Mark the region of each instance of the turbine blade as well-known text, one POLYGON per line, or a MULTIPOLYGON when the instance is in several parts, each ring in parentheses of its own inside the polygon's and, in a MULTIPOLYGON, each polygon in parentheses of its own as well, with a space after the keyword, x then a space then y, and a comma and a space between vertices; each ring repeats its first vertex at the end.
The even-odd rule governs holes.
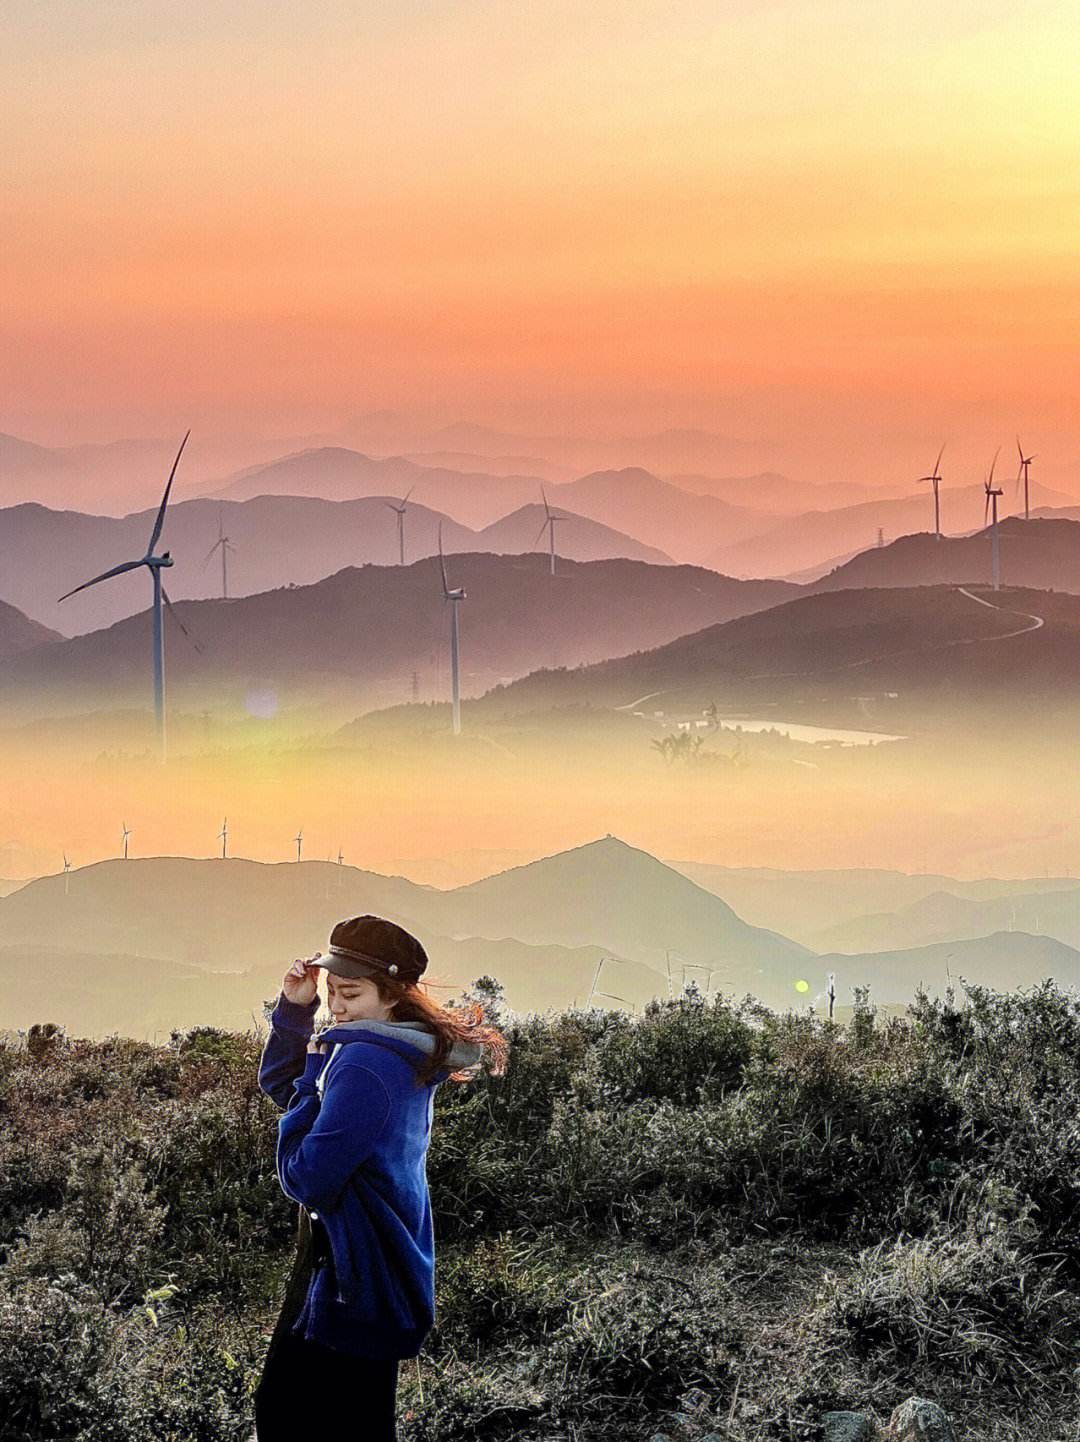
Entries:
POLYGON ((444 598, 449 598, 449 588, 442 542, 442 522, 440 521, 438 529, 438 546, 444 598))
POLYGON ((940 463, 945 447, 945 443, 943 443, 933 469, 935 478, 937 477, 940 467, 940 463))
POLYGON ((170 615, 176 622, 182 631, 192 644, 195 650, 201 654, 203 649, 194 639, 176 611, 164 587, 162 587, 162 596, 170 615))
POLYGON ((546 490, 542 484, 541 488, 544 507, 546 515, 549 519, 551 514, 550 509, 546 495, 546 490))
POLYGON ((535 547, 543 536, 544 533, 549 527, 551 520, 550 515, 542 525, 533 544, 535 547))
POLYGON ((992 485, 994 470, 997 458, 1000 452, 1000 445, 995 452, 995 454, 991 464, 988 481, 988 485, 992 485))
POLYGON ((205 566, 213 556, 219 545, 223 544, 223 538, 216 541, 202 562, 202 566, 205 567, 205 566))
POLYGON ((406 493, 401 502, 402 508, 404 509, 409 497, 415 489, 415 482, 406 493))
POLYGON ((175 458, 168 480, 153 530, 147 552, 148 555, 152 554, 161 534, 164 522, 165 512, 171 488, 180 459, 190 434, 190 428, 185 435, 175 458))
POLYGON ((80 591, 112 577, 141 567, 145 563, 141 560, 123 563, 80 585, 59 598, 60 601, 80 591))

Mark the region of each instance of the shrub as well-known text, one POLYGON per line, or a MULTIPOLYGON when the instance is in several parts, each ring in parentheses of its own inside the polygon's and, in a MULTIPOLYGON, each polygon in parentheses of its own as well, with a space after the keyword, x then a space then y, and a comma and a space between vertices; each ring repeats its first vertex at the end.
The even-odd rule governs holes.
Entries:
POLYGON ((816 1328, 834 1341, 839 1336, 860 1355, 884 1354, 890 1362, 920 1363, 926 1375, 945 1370, 962 1379, 967 1387, 983 1390, 1006 1384, 1022 1389, 1038 1371, 1058 1380, 1080 1360, 1080 1297, 1059 1284, 1060 1255, 1041 1254, 1033 1244, 1032 1229, 1026 1216, 1004 1223, 990 1215, 982 1228, 953 1234, 942 1227, 923 1239, 903 1238, 882 1242, 862 1253, 852 1274, 841 1281, 830 1277, 821 1293, 816 1328))

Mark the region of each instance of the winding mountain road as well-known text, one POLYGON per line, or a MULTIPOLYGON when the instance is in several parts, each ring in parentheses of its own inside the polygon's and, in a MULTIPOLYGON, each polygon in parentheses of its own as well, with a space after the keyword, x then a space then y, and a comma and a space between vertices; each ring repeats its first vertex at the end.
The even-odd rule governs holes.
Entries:
MULTIPOLYGON (((1021 616, 1032 623, 994 637, 977 638, 981 640, 999 641, 1039 629, 1045 625, 1045 618, 1029 613, 1025 613, 1008 608, 996 605, 973 593, 961 586, 957 588, 959 593, 981 605, 1003 613, 1021 616)), ((956 642, 952 644, 969 644, 972 642, 956 642)))

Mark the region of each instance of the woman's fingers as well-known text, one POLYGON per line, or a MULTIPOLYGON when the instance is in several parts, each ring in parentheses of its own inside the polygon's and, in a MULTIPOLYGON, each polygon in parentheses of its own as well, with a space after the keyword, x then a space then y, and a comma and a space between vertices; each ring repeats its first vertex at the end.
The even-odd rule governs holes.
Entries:
POLYGON ((315 957, 307 959, 297 958, 288 969, 283 980, 283 990, 288 1000, 304 1004, 311 1002, 317 994, 317 973, 311 964, 315 957))

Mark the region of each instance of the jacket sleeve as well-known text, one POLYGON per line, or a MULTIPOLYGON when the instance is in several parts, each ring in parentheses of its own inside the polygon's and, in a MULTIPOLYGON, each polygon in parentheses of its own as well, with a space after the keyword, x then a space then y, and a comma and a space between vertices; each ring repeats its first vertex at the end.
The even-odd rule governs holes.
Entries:
POLYGON ((326 1083, 320 1105, 315 1083, 327 1059, 324 1054, 309 1053, 307 1066, 296 1084, 294 1101, 279 1123, 276 1167, 284 1193, 310 1209, 334 1211, 352 1174, 372 1151, 389 1118, 391 1107, 390 1095, 380 1077, 368 1067, 349 1058, 347 1049, 336 1058, 326 1083))
POLYGON ((307 1045, 314 1029, 314 1020, 319 1004, 318 996, 309 1004, 293 1003, 280 994, 272 1015, 270 1032, 261 1056, 258 1078, 259 1087, 283 1111, 289 1106, 295 1080, 304 1072, 307 1045))

